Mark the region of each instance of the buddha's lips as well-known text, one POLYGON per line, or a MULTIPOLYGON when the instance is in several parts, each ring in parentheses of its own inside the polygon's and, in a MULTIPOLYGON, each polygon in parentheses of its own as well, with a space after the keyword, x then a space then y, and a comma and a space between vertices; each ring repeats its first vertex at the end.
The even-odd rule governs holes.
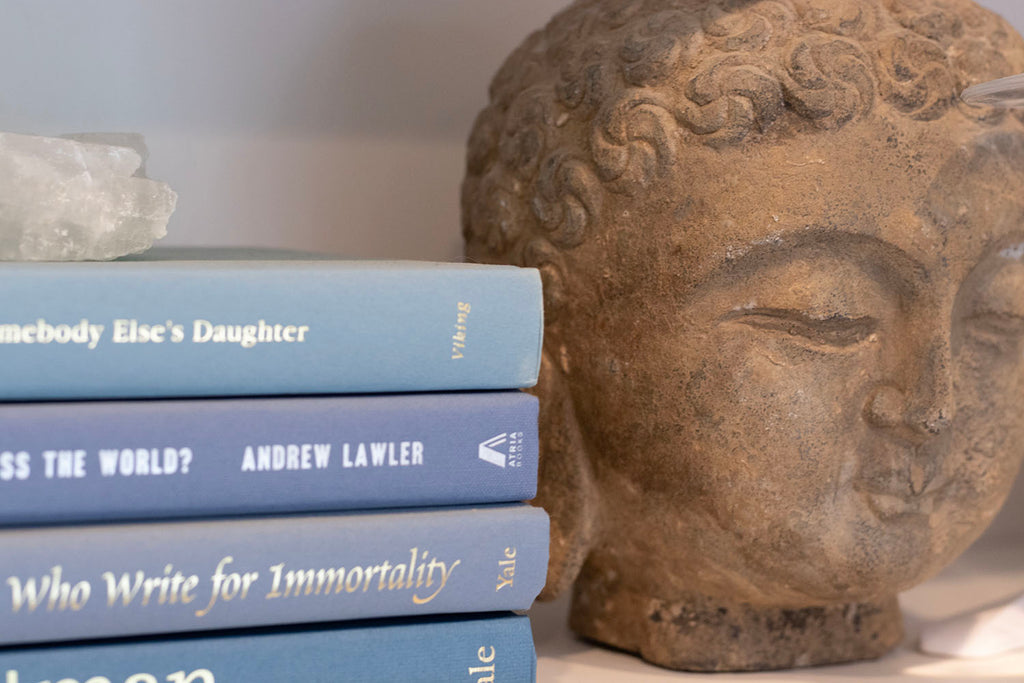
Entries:
MULTIPOLYGON (((936 490, 944 486, 945 479, 940 474, 952 447, 949 431, 942 435, 922 443, 913 444, 901 438, 888 439, 884 442, 876 442, 868 457, 861 460, 853 482, 854 489, 864 494, 906 500, 909 508, 920 508, 922 499, 932 497, 936 490)), ((894 503, 886 503, 885 508, 890 509, 905 507, 894 503)))
POLYGON ((936 477, 941 459, 925 459, 918 452, 904 456, 899 466, 885 472, 876 472, 875 476, 864 476, 863 471, 853 484, 853 489, 861 495, 875 514, 883 520, 901 515, 928 515, 933 512, 938 493, 946 487, 945 479, 936 477))

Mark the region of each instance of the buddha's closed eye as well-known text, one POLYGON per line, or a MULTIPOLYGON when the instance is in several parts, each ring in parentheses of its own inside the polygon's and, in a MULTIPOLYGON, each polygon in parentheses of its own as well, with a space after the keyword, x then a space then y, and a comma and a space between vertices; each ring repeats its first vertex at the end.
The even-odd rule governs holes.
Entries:
POLYGON ((1024 317, 1007 312, 981 311, 968 318, 967 322, 975 328, 982 331, 1009 336, 1024 336, 1024 317))
POLYGON ((978 311, 965 320, 967 328, 976 340, 1001 351, 1009 351, 1017 348, 1018 344, 1024 337, 1024 317, 1012 313, 991 311, 978 311))
POLYGON ((978 290, 969 306, 969 312, 963 319, 965 328, 974 340, 1003 351, 1008 351, 1018 348, 1024 336, 1024 268, 1018 260, 996 270, 978 290))
POLYGON ((722 321, 732 321, 763 330, 782 333, 789 336, 802 343, 809 343, 817 346, 843 349, 852 347, 865 341, 878 329, 878 321, 871 316, 852 317, 836 313, 820 319, 800 310, 775 308, 752 308, 735 311, 725 316, 722 321))

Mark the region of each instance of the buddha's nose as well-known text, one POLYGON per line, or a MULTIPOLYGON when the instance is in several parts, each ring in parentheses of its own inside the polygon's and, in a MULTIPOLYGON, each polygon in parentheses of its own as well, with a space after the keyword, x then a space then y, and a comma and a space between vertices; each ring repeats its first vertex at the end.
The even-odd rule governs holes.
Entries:
POLYGON ((946 430, 952 422, 955 408, 953 390, 952 354, 948 339, 935 339, 926 350, 919 364, 919 376, 916 388, 911 392, 907 414, 907 425, 925 437, 935 436, 946 430))
POLYGON ((869 396, 866 411, 867 420, 875 426, 894 429, 910 440, 923 442, 944 432, 952 422, 955 410, 953 391, 952 356, 949 339, 937 338, 917 350, 911 357, 905 358, 892 380, 881 383, 869 396))

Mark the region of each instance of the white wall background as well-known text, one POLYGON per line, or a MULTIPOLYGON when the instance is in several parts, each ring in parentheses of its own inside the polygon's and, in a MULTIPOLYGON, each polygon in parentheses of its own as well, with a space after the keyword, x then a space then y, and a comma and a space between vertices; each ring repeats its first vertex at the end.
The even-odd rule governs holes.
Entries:
MULTIPOLYGON (((347 255, 452 260, 460 257, 458 190, 463 170, 463 148, 473 117, 485 103, 488 81, 508 53, 568 0, 0 0, 0 129, 39 134, 92 131, 131 131, 144 133, 150 146, 149 176, 168 181, 181 195, 167 243, 278 246, 329 251, 347 255)), ((1024 479, 990 534, 1024 534, 1024 479)), ((1024 31, 1024 1, 982 0, 983 4, 1003 14, 1024 31)))
MULTIPOLYGON (((568 0, 152 0, 0 0, 0 130, 45 134, 86 131, 131 131, 144 133, 150 146, 149 176, 170 182, 181 197, 166 241, 179 244, 238 244, 326 250, 348 255, 454 259, 460 256, 458 189, 463 170, 463 147, 473 118, 486 102, 487 83, 506 55, 533 29, 539 27, 568 0)), ((1019 0, 983 1, 1024 28, 1024 3, 1019 0)))
POLYGON ((456 259, 461 253, 457 207, 464 143, 476 112, 484 106, 490 77, 517 43, 556 10, 561 0, 273 0, 0 0, 0 129, 43 134, 82 131, 135 131, 145 134, 150 148, 149 176, 168 181, 181 195, 167 241, 182 244, 244 244, 328 250, 349 255, 456 259))

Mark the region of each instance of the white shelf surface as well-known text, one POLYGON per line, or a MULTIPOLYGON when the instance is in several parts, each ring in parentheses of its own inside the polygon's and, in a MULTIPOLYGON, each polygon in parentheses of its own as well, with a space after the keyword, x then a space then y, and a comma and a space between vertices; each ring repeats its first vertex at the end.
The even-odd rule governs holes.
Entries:
POLYGON ((853 664, 778 672, 734 674, 692 674, 670 671, 646 664, 636 657, 600 647, 575 637, 566 626, 568 602, 565 598, 546 604, 539 603, 530 610, 538 656, 538 683, 661 683, 703 680, 709 683, 807 681, 818 683, 893 682, 995 683, 1024 682, 1024 650, 984 660, 962 660, 936 657, 918 653, 914 647, 922 623, 1007 601, 1024 592, 1024 542, 1017 538, 1004 542, 986 539, 933 579, 903 594, 900 599, 904 612, 907 637, 900 648, 879 660, 853 664))

